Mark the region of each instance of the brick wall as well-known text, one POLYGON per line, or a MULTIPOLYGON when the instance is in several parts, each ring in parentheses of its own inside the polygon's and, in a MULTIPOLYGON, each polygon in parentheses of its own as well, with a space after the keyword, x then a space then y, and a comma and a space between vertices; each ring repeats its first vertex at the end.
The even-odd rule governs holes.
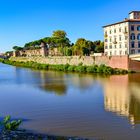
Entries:
POLYGON ((130 58, 129 63, 129 69, 135 71, 140 72, 140 61, 132 60, 130 58))
POLYGON ((111 57, 111 59, 109 61, 108 65, 113 68, 120 68, 128 70, 129 68, 129 57, 127 56, 115 56, 111 57))

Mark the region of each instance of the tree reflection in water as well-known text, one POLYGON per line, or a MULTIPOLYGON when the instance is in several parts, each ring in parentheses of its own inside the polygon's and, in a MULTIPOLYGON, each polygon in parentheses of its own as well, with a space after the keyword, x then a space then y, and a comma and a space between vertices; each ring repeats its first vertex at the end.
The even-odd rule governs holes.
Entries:
POLYGON ((40 88, 46 91, 49 91, 49 93, 55 93, 57 95, 61 96, 66 94, 67 88, 64 78, 64 74, 63 73, 53 72, 47 72, 49 73, 42 71, 40 71, 41 81, 41 83, 40 88))

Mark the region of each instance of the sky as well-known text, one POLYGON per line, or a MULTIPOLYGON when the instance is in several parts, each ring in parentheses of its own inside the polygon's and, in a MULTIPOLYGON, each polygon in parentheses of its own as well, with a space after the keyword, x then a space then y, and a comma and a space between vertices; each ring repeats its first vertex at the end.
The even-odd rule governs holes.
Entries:
POLYGON ((102 26, 116 22, 121 21, 128 16, 128 12, 136 10, 140 10, 140 0, 0 0, 0 52, 5 52, 11 50, 13 46, 17 45, 18 46, 24 46, 25 43, 35 40, 37 40, 44 37, 51 36, 53 31, 58 30, 65 30, 69 39, 74 42, 79 38, 83 38, 94 41, 97 40, 103 40, 103 30, 102 26))

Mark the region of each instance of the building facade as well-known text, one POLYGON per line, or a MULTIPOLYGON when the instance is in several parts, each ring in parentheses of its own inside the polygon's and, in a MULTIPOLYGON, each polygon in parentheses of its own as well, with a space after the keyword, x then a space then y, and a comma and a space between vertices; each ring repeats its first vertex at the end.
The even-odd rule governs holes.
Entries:
POLYGON ((125 21, 118 22, 113 24, 107 25, 103 27, 104 29, 104 51, 107 56, 118 56, 134 54, 140 53, 140 11, 133 11, 129 13, 129 18, 124 20, 125 21))

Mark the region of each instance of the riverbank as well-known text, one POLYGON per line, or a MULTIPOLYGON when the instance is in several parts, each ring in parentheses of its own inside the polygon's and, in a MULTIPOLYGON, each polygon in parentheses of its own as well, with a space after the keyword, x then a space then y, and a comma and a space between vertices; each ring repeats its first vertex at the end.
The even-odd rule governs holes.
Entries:
POLYGON ((11 131, 11 132, 0 134, 0 139, 3 140, 89 140, 87 139, 77 137, 73 137, 57 136, 49 135, 41 134, 33 133, 25 131, 11 131))
POLYGON ((58 65, 48 64, 41 64, 36 62, 30 61, 25 62, 19 61, 12 61, 8 59, 4 60, 5 59, 0 59, 0 63, 1 62, 5 64, 21 67, 31 68, 41 70, 52 70, 57 71, 72 72, 87 73, 91 73, 108 74, 124 74, 133 73, 133 71, 123 70, 125 69, 112 68, 108 66, 101 64, 103 65, 97 66, 99 65, 86 66, 82 64, 82 63, 77 66, 75 65, 71 65, 67 64, 63 65, 63 64, 58 65))

